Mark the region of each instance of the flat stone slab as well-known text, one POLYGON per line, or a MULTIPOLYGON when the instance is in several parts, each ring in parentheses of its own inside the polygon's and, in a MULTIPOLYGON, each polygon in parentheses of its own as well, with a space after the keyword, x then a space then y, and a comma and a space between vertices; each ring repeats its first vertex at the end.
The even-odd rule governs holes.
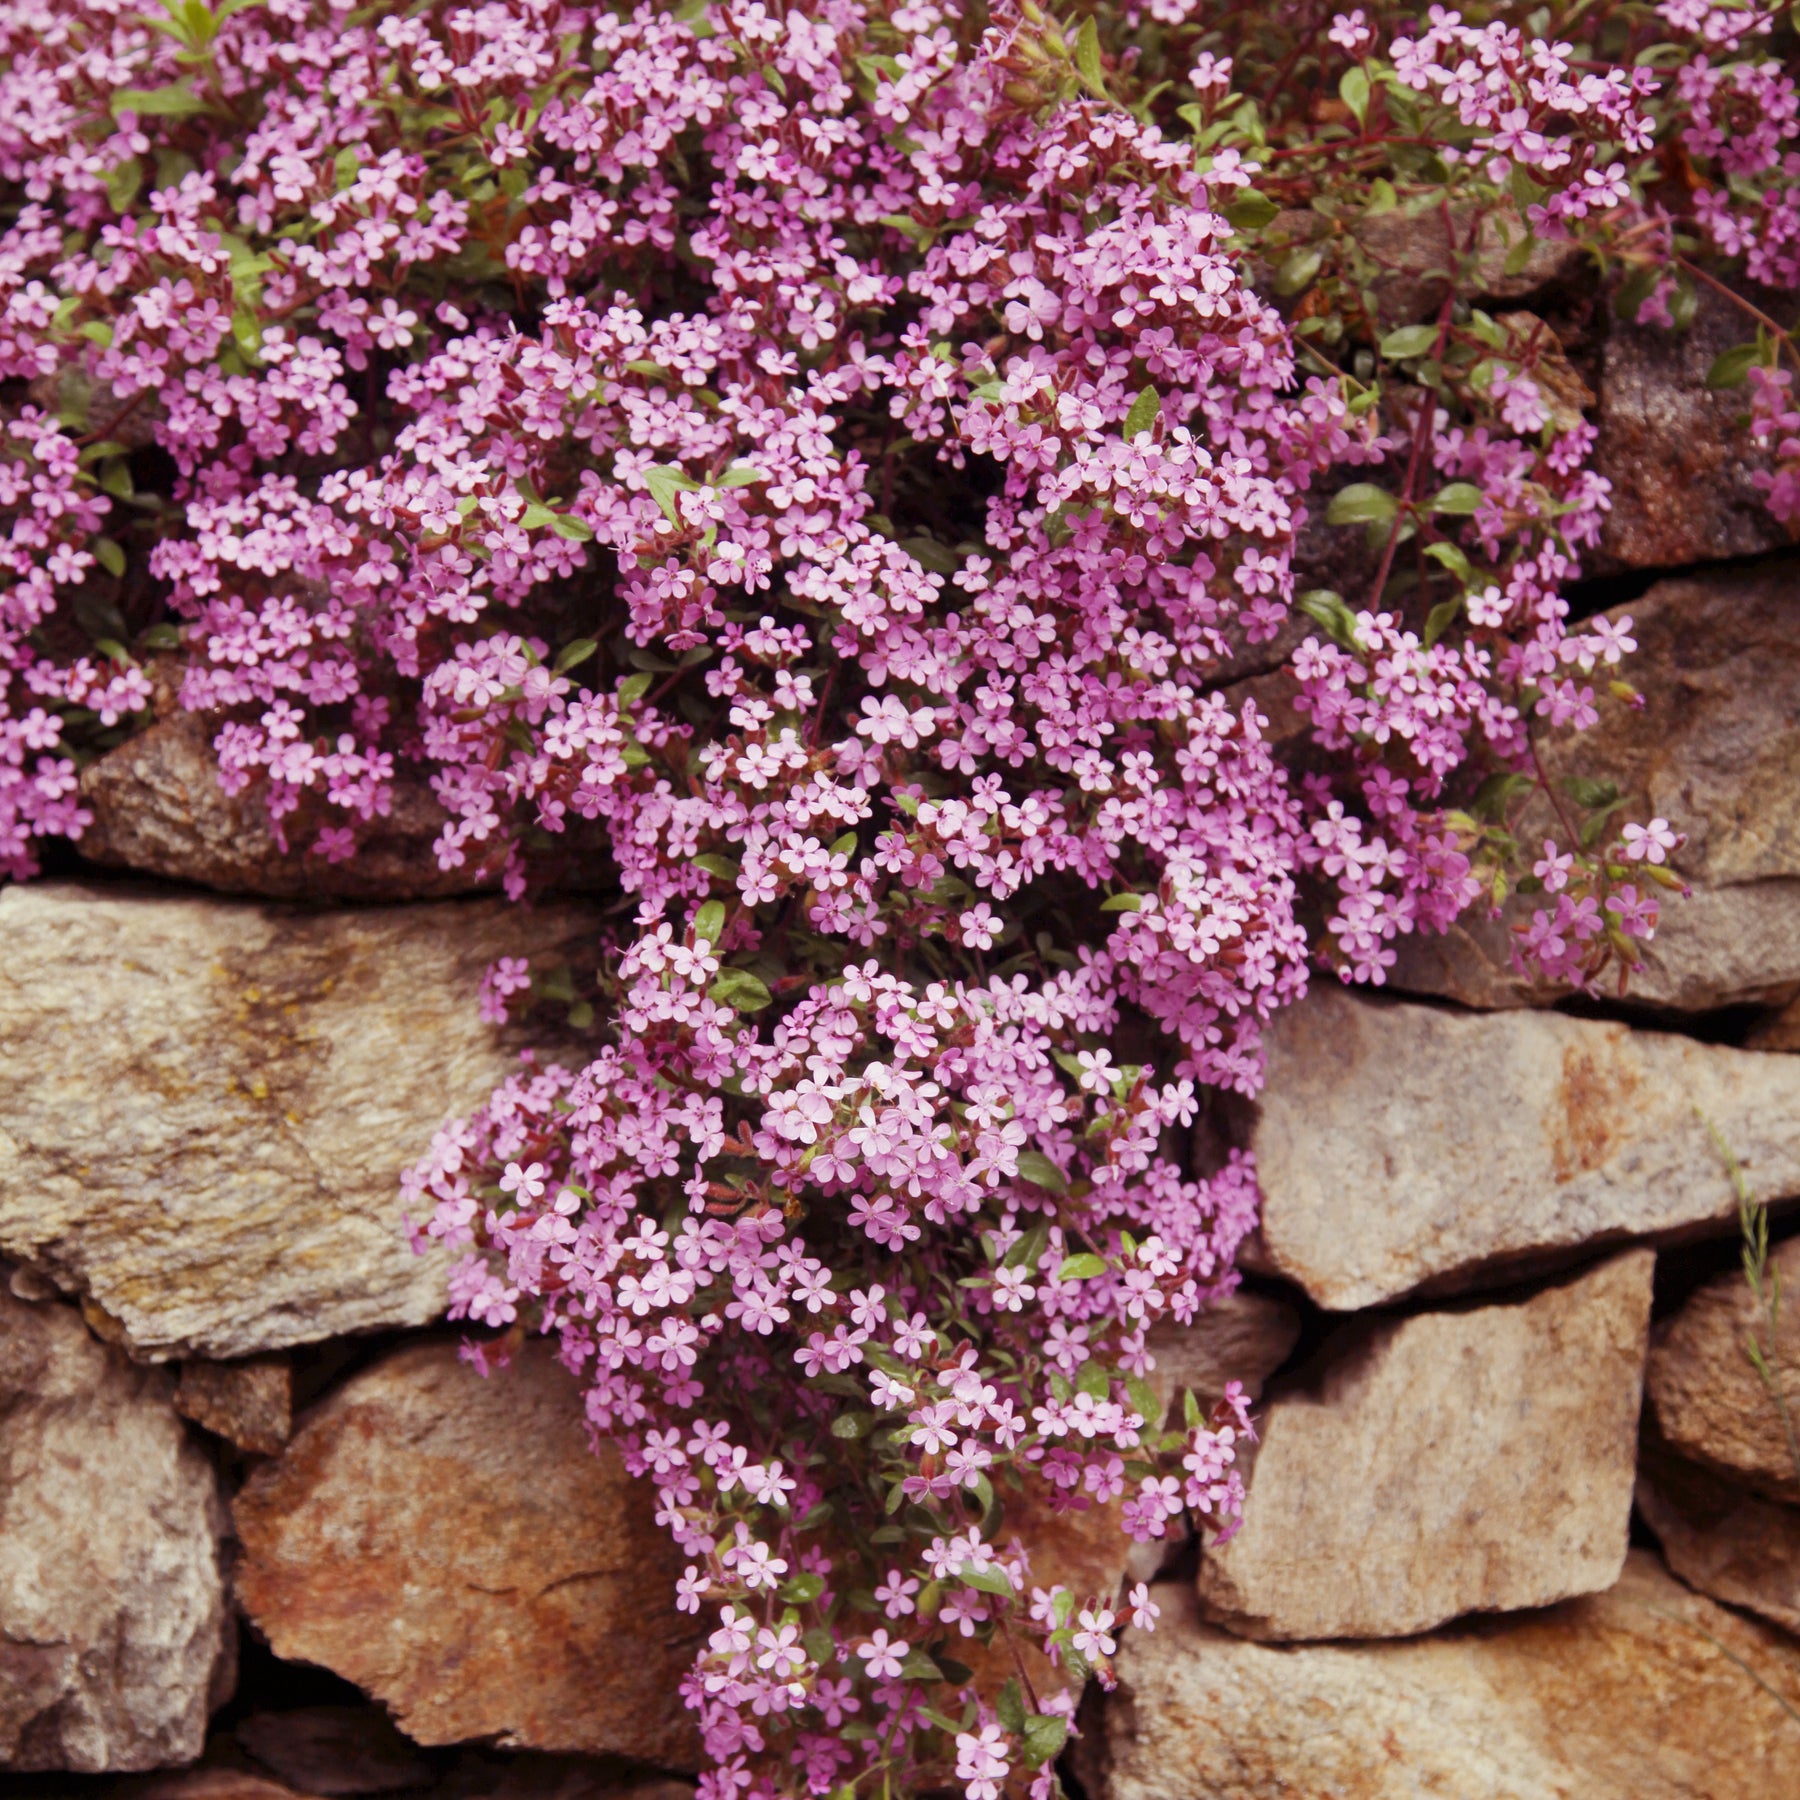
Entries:
POLYGON ((1243 1527, 1201 1558, 1197 1589, 1204 1614, 1240 1635, 1267 1640, 1391 1637, 1413 1634, 1468 1612, 1520 1610, 1607 1588, 1619 1577, 1627 1547, 1655 1254, 1637 1249, 1522 1303, 1424 1314, 1346 1330, 1314 1385, 1270 1398, 1262 1414, 1243 1527))
POLYGON ((1154 1634, 1128 1633, 1118 1655, 1119 1690, 1108 1699, 1100 1729, 1077 1746, 1088 1793, 1100 1800, 1601 1800, 1770 1800, 1800 1793, 1800 1645, 1687 1591, 1650 1553, 1635 1550, 1615 1588, 1530 1615, 1468 1622, 1428 1637, 1383 1643, 1280 1646, 1246 1641, 1202 1622, 1194 1595, 1175 1583, 1158 1587, 1163 1616, 1154 1634))
POLYGON ((1328 981, 1278 1017, 1269 1034, 1267 1083, 1251 1136, 1264 1200, 1259 1255, 1264 1266, 1297 1282, 1324 1308, 1347 1311, 1391 1301, 1427 1285, 1463 1288, 1600 1243, 1734 1223, 1736 1200, 1708 1121, 1720 1131, 1765 1199, 1800 1195, 1800 1058, 1705 1045, 1688 1038, 1548 1013, 1471 1013, 1364 998, 1328 981))
POLYGON ((480 1022, 475 1001, 482 972, 499 955, 579 955, 595 916, 572 906, 529 911, 492 900, 318 914, 258 904, 47 883, 9 886, 0 899, 0 1253, 21 1259, 88 1303, 90 1318, 140 1356, 234 1358, 348 1332, 425 1323, 443 1310, 444 1258, 413 1255, 406 1240, 397 1177, 446 1117, 474 1109, 517 1064, 517 1038, 480 1022))

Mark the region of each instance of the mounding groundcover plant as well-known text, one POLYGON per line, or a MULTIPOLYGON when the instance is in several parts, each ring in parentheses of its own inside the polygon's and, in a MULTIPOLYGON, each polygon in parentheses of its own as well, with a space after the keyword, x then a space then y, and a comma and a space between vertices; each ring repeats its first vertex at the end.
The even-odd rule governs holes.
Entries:
POLYGON ((1598 782, 1546 783, 1538 745, 1636 697, 1618 676, 1629 624, 1572 623, 1565 594, 1609 504, 1579 383, 1556 338, 1514 303, 1544 268, 1575 269, 1623 315, 1681 330, 1704 286, 1736 296, 1744 337, 1711 378, 1745 390, 1745 444, 1779 518, 1800 518, 1800 428, 1780 299, 1800 275, 1795 25, 1785 12, 1705 0, 1415 10, 1157 0, 1062 13, 873 0, 367 5, 314 0, 7 0, 0 57, 0 506, 0 863, 27 876, 37 838, 81 833, 78 768, 148 718, 153 653, 213 729, 222 784, 259 792, 287 842, 327 862, 354 856, 404 779, 429 780, 447 816, 436 854, 518 898, 600 858, 623 897, 585 967, 496 966, 481 999, 490 1017, 554 1007, 580 1054, 528 1061, 477 1116, 445 1128, 406 1183, 421 1229, 456 1246, 455 1316, 550 1333, 688 1558, 677 1601, 709 1635, 684 1688, 710 1757, 705 1796, 1052 1793, 1078 1682, 1156 1614, 1148 1595, 1079 1594, 1033 1574, 1030 1519, 1103 1507, 1139 1542, 1236 1518, 1245 1403, 1158 1405, 1146 1335, 1225 1294, 1257 1205, 1254 1167, 1216 1129, 1222 1095, 1257 1091, 1263 1026, 1323 971, 1380 983, 1397 935, 1534 891, 1521 961, 1590 989, 1623 974, 1653 930, 1675 835, 1598 782), (1228 679, 1289 646, 1305 748, 1278 757, 1265 713, 1228 679), (1355 580, 1296 592, 1295 542, 1310 513, 1355 580), (1525 845, 1512 828, 1543 790, 1562 824, 1525 845))

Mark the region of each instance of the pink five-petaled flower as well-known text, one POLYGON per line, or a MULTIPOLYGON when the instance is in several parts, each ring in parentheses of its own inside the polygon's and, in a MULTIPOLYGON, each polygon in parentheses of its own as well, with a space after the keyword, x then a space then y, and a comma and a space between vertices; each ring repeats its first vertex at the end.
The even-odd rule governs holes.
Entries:
POLYGON ((877 1627, 870 1638, 854 1645, 854 1654, 863 1659, 868 1675, 877 1680, 900 1680, 904 1662, 911 1648, 905 1640, 890 1639, 885 1628, 877 1627))

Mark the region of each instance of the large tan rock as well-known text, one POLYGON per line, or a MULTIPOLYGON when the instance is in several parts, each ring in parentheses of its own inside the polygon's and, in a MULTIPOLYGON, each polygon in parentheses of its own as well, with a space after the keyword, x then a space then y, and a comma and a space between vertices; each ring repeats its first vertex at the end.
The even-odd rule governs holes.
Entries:
POLYGON ((1661 1545, 1669 1566, 1686 1584, 1715 1599, 1752 1611, 1800 1635, 1800 1509, 1762 1499, 1716 1474, 1668 1454, 1666 1450, 1647 1446, 1640 1462, 1636 1495, 1637 1509, 1661 1545))
POLYGON ((1327 982, 1278 1017, 1268 1037, 1267 1082, 1252 1135, 1264 1201, 1259 1256, 1263 1264, 1299 1283, 1322 1306, 1343 1311, 1378 1304, 1423 1287, 1467 1287, 1526 1263, 1552 1261, 1593 1243, 1691 1229, 1722 1228, 1735 1219, 1735 1197, 1708 1120, 1740 1158, 1758 1192, 1771 1199, 1800 1193, 1800 1064, 1790 1057, 1710 1046, 1683 1037, 1545 1012, 1471 1014, 1366 998, 1327 982))
POLYGON ((1129 1634, 1118 1657, 1120 1688, 1108 1701, 1099 1732, 1079 1746, 1089 1793, 1099 1800, 1547 1800, 1773 1800, 1800 1792, 1800 1648, 1688 1591, 1641 1550, 1612 1590, 1524 1617, 1469 1622, 1421 1639, 1373 1644, 1275 1646, 1241 1640, 1202 1623, 1192 1594, 1171 1584, 1157 1591, 1165 1615, 1154 1634, 1129 1634))
POLYGON ((405 1239, 397 1175, 446 1116, 472 1108, 516 1065, 516 1040, 480 1022, 474 1002, 482 970, 500 954, 573 955, 588 938, 592 915, 572 907, 525 911, 494 900, 316 915, 267 906, 45 883, 0 891, 0 1252, 29 1262, 90 1304, 90 1317, 141 1355, 231 1358, 345 1332, 426 1322, 442 1309, 443 1259, 413 1256, 405 1239))
MULTIPOLYGON (((1800 589, 1800 562, 1783 562, 1662 582, 1609 616, 1630 615, 1639 649, 1617 670, 1644 694, 1641 711, 1601 693, 1601 722, 1589 732, 1549 737, 1542 744, 1547 771, 1557 782, 1571 775, 1615 782, 1629 805, 1615 822, 1663 815, 1690 838, 1672 865, 1694 889, 1690 899, 1665 893, 1658 932, 1628 990, 1633 1002, 1693 1011, 1746 1002, 1782 1002, 1800 992, 1800 636, 1792 627, 1800 589)), ((1545 904, 1544 896, 1519 896, 1496 919, 1471 912, 1446 936, 1425 932, 1399 940, 1391 985, 1480 1007, 1511 1007, 1544 997, 1511 968, 1511 927, 1545 904)), ((1519 836, 1528 845, 1568 836, 1545 801, 1527 807, 1519 836)))
POLYGON ((1755 320, 1724 297, 1703 288, 1694 322, 1684 333, 1614 321, 1604 346, 1593 467, 1612 484, 1611 510, 1603 521, 1598 568, 1670 569, 1773 549, 1791 541, 1751 477, 1769 463, 1749 443, 1740 419, 1747 409, 1746 389, 1709 389, 1706 376, 1719 354, 1755 337, 1755 320))
POLYGON ((29 1304, 0 1291, 0 1770, 142 1770, 193 1759, 202 1748, 210 1701, 224 1697, 231 1675, 233 1644, 219 1559, 226 1518, 212 1467, 189 1439, 171 1401, 172 1379, 166 1371, 140 1368, 93 1338, 74 1309, 58 1303, 29 1304))
MULTIPOLYGON (((1793 1297, 1800 1294, 1800 1237, 1778 1245, 1771 1257, 1785 1294, 1774 1333, 1742 1273, 1734 1270, 1697 1289, 1675 1316, 1658 1327, 1649 1362, 1648 1385, 1658 1427, 1670 1447, 1683 1456, 1732 1476, 1756 1491, 1777 1499, 1800 1501, 1800 1446, 1790 1437, 1789 1422, 1800 1432, 1800 1321, 1793 1297), (1787 1417, 1750 1360, 1746 1342, 1754 1331, 1787 1417)), ((1766 1191, 1753 1172, 1752 1184, 1766 1191)))
POLYGON ((1467 1612, 1520 1610, 1603 1589, 1617 1579, 1627 1547, 1654 1254, 1638 1249, 1520 1304, 1417 1315, 1351 1331, 1311 1389, 1273 1398, 1264 1411, 1242 1530, 1201 1558, 1197 1589, 1206 1616, 1241 1635, 1270 1640, 1390 1637, 1414 1634, 1467 1612))
POLYGON ((510 1368, 484 1379, 446 1342, 407 1347, 354 1377, 313 1411, 282 1455, 255 1472, 233 1505, 243 1556, 235 1579, 240 1602, 280 1657, 332 1668, 380 1701, 409 1736, 426 1745, 493 1737, 505 1746, 614 1754, 677 1769, 696 1766, 697 1743, 675 1687, 696 1649, 696 1624, 674 1610, 673 1587, 683 1560, 652 1519, 654 1491, 626 1476, 614 1452, 591 1451, 579 1386, 540 1342, 526 1346, 510 1368))

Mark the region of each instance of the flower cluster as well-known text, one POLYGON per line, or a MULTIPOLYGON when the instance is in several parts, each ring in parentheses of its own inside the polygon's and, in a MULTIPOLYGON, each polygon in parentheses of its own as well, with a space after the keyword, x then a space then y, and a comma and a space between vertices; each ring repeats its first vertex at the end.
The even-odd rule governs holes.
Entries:
POLYGON ((1258 1194, 1219 1097, 1257 1092, 1264 1028, 1319 969, 1380 983, 1400 937, 1522 888, 1544 896, 1519 958, 1576 986, 1626 974, 1654 929, 1678 836, 1598 783, 1552 790, 1560 837, 1521 844, 1545 740, 1628 704, 1629 622, 1572 621, 1567 593, 1607 511, 1583 385, 1545 320, 1493 299, 1560 255, 1623 271, 1619 307, 1679 326, 1701 280, 1740 297, 1757 335, 1716 376, 1753 383, 1750 435, 1776 515, 1800 513, 1800 435, 1782 325, 1743 291, 1795 279, 1792 25, 1746 5, 1589 6, 1559 43, 1496 7, 1408 12, 1151 0, 1051 16, 1034 0, 999 0, 979 22, 937 0, 509 0, 354 8, 345 0, 168 0, 146 15, 105 0, 0 0, 0 515, 0 869, 29 874, 35 839, 81 833, 76 773, 144 715, 152 652, 182 706, 209 719, 222 785, 260 797, 282 841, 328 862, 352 857, 412 780, 441 806, 437 861, 522 898, 549 875, 610 870, 615 928, 582 968, 502 959, 478 1001, 490 1021, 558 1006, 583 1052, 526 1064, 474 1117, 445 1126, 405 1184, 422 1233, 456 1247, 452 1312, 491 1333, 549 1332, 687 1557, 677 1600, 706 1630, 686 1691, 711 1758, 705 1800, 929 1790, 1049 1795, 1074 1692, 1156 1608, 1052 1557, 1042 1523, 1147 1544, 1236 1521, 1244 1396, 1170 1393, 1154 1345, 1230 1290, 1258 1194), (1336 586, 1306 586, 1301 536, 1331 538, 1336 586))

